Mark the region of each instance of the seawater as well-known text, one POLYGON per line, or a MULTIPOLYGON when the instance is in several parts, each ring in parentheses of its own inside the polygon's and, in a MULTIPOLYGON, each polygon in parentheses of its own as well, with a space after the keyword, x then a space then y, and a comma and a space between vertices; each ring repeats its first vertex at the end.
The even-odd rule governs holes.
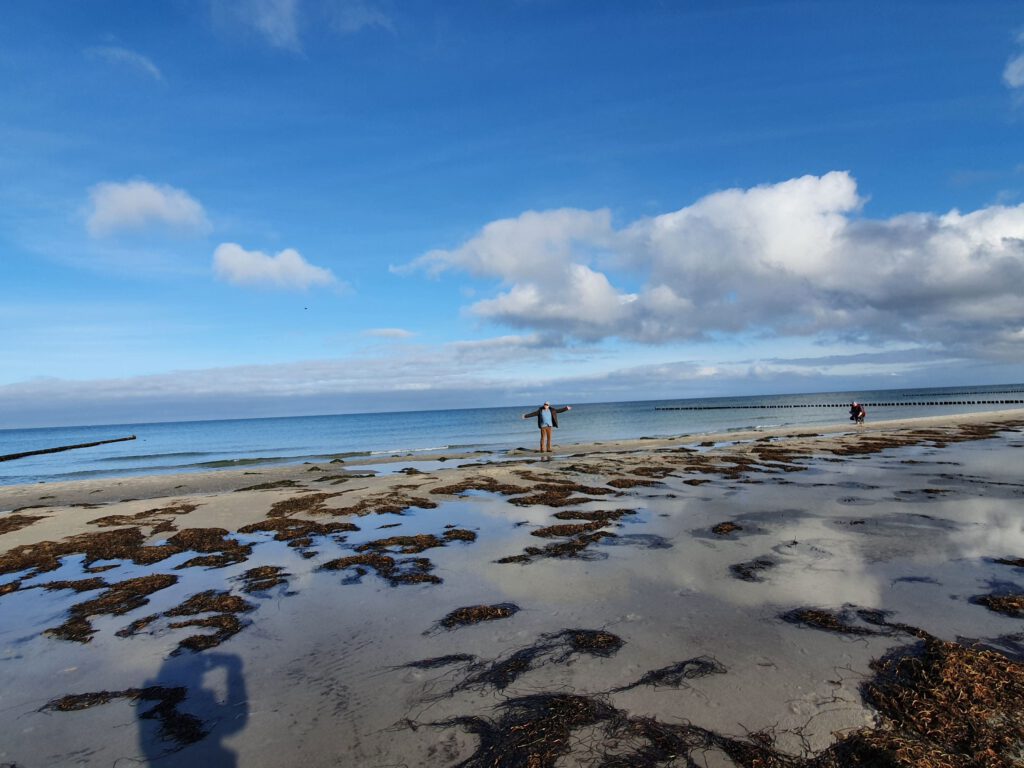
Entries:
MULTIPOLYGON (((535 447, 536 421, 521 419, 521 415, 537 406, 529 406, 383 413, 0 430, 0 455, 136 435, 133 441, 0 462, 0 485, 172 472, 196 471, 380 455, 400 455, 451 450, 497 453, 516 447, 535 447)), ((868 419, 892 419, 1023 407, 1019 404, 923 405, 930 400, 1024 400, 1024 385, 996 386, 842 392, 626 402, 574 404, 572 411, 561 415, 555 443, 597 442, 617 439, 701 434, 800 425, 815 426, 846 423, 846 405, 852 401, 896 403, 869 409, 868 419), (675 407, 706 407, 712 410, 657 410, 675 407)))

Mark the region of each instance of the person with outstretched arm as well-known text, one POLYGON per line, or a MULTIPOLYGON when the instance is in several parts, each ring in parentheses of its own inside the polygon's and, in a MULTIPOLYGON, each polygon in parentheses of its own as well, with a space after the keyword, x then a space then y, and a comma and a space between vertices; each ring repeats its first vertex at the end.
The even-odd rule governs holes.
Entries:
POLYGON ((551 443, 552 434, 553 428, 558 428, 558 421, 557 414, 571 410, 571 406, 565 406, 556 408, 551 406, 549 402, 545 402, 544 404, 534 411, 524 414, 521 418, 526 419, 536 416, 540 432, 540 453, 552 452, 551 443))

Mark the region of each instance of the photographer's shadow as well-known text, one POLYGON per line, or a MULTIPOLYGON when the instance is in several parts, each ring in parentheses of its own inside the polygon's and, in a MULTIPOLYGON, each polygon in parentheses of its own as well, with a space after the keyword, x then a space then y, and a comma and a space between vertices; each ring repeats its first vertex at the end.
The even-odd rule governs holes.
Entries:
POLYGON ((247 726, 249 708, 241 658, 236 654, 201 652, 195 655, 169 657, 163 664, 155 678, 146 682, 144 691, 137 704, 140 721, 156 721, 155 727, 140 722, 139 737, 140 748, 148 765, 217 768, 234 768, 238 763, 238 755, 223 743, 226 738, 243 730, 247 726))

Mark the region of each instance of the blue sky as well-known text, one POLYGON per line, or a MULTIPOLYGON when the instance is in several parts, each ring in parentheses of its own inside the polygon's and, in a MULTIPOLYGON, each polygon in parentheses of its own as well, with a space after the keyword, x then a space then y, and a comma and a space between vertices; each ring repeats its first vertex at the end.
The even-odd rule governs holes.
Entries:
POLYGON ((91 1, 14 3, 0 28, 0 285, 0 427, 520 404, 547 397, 571 402, 886 387, 1021 382, 1024 378, 1024 15, 1020 2, 632 2, 389 2, 374 0, 177 0, 161 3, 91 1))

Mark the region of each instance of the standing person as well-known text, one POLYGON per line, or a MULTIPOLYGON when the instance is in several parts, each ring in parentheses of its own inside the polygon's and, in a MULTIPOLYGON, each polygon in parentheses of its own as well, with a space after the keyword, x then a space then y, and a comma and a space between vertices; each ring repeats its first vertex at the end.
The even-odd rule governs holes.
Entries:
POLYGON ((557 414, 571 410, 571 406, 566 406, 558 408, 552 407, 549 402, 546 402, 535 411, 523 414, 522 418, 524 419, 536 416, 539 429, 540 429, 540 452, 551 452, 551 441, 553 428, 558 428, 558 423, 557 414))

